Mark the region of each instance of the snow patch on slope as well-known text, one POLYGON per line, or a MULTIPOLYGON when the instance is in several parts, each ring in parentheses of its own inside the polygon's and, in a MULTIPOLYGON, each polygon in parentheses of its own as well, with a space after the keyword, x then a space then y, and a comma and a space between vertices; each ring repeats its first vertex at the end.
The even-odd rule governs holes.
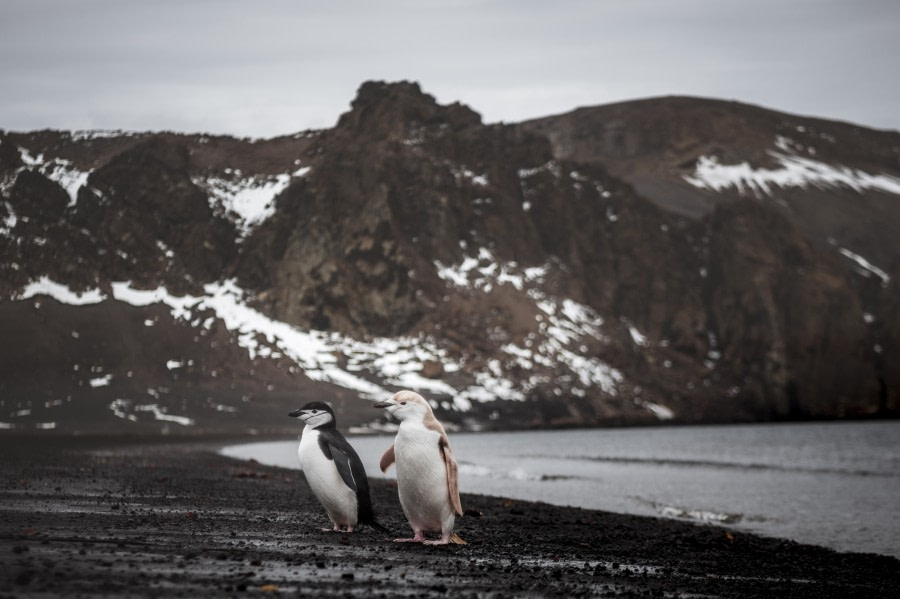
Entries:
MULTIPOLYGON (((167 305, 173 317, 196 326, 204 326, 204 321, 195 315, 211 309, 251 358, 283 355, 293 360, 309 378, 334 384, 357 392, 363 398, 373 400, 387 398, 399 387, 408 388, 449 396, 456 410, 468 410, 472 402, 499 399, 525 399, 509 380, 489 371, 474 374, 475 383, 464 387, 454 387, 441 380, 426 378, 420 374, 426 361, 440 361, 445 372, 457 372, 462 366, 449 359, 435 341, 425 338, 378 338, 362 341, 331 332, 305 331, 268 317, 247 305, 244 291, 231 281, 206 285, 202 296, 175 296, 163 287, 146 290, 133 288, 130 282, 116 282, 112 284, 112 299, 138 307, 159 304, 167 305), (346 358, 346 365, 342 365, 339 357, 346 358)), ((17 299, 25 299, 40 295, 47 295, 60 302, 76 306, 96 303, 109 299, 97 289, 79 294, 45 277, 27 286, 17 299)))
POLYGON ((128 399, 115 399, 108 407, 116 417, 136 423, 139 419, 136 413, 149 413, 155 421, 172 422, 184 426, 192 426, 196 423, 194 419, 184 416, 180 416, 168 413, 168 409, 158 404, 140 404, 128 399))
MULTIPOLYGON (((397 388, 409 388, 450 399, 455 410, 468 411, 474 402, 498 400, 522 401, 531 390, 553 383, 553 372, 562 367, 571 392, 584 395, 586 388, 597 387, 614 396, 623 378, 621 372, 594 356, 586 355, 589 342, 607 340, 602 330, 603 320, 593 309, 570 299, 550 296, 539 289, 549 271, 550 265, 522 268, 514 262, 498 262, 490 251, 482 247, 475 257, 466 257, 459 265, 437 265, 439 275, 450 284, 486 294, 500 285, 510 286, 526 295, 538 309, 536 330, 518 345, 509 343, 502 348, 503 357, 480 364, 466 364, 448 355, 436 340, 423 335, 415 337, 356 339, 333 332, 306 331, 267 316, 248 305, 246 293, 232 280, 205 285, 203 295, 173 295, 167 288, 137 289, 129 282, 113 282, 110 297, 96 289, 78 293, 45 277, 26 286, 17 299, 46 295, 64 303, 79 306, 110 300, 137 306, 167 305, 173 318, 197 327, 210 327, 211 319, 203 313, 211 310, 251 358, 287 357, 296 363, 309 378, 351 389, 364 398, 374 400, 389 397, 397 388), (519 383, 514 383, 508 369, 518 367, 546 369, 519 383), (437 362, 443 370, 439 378, 427 378, 423 373, 428 362, 437 362), (449 380, 464 381, 452 384, 442 375, 460 373, 449 380)), ((166 364, 170 369, 177 366, 172 360, 166 364)))
POLYGON ((96 130, 76 130, 71 133, 71 139, 76 142, 87 141, 92 141, 97 139, 120 138, 134 137, 141 134, 136 132, 117 129, 98 129, 96 130))
POLYGON ((886 174, 873 174, 841 165, 832 165, 794 154, 790 150, 792 142, 788 138, 778 137, 776 144, 780 151, 769 150, 769 154, 779 163, 779 167, 771 169, 753 167, 747 162, 730 165, 720 164, 716 156, 700 156, 693 174, 683 176, 684 180, 696 187, 716 191, 735 187, 742 194, 752 194, 757 197, 773 195, 775 188, 806 187, 828 188, 848 187, 860 193, 870 190, 900 195, 900 178, 886 174))
POLYGON ((664 421, 673 419, 675 417, 675 413, 668 407, 655 403, 647 401, 644 401, 639 403, 655 415, 658 420, 664 421))
POLYGON ((251 230, 274 214, 275 208, 275 198, 288 187, 293 177, 302 177, 308 174, 310 167, 303 167, 292 173, 273 176, 244 176, 240 170, 226 169, 225 173, 228 177, 215 176, 203 177, 198 176, 192 177, 192 182, 209 194, 210 202, 214 209, 220 207, 233 216, 237 223, 240 236, 246 236, 251 230))
POLYGON ((90 290, 80 293, 71 291, 68 286, 59 284, 46 277, 42 278, 27 285, 18 298, 22 300, 29 299, 37 295, 45 295, 51 297, 61 303, 72 305, 85 305, 98 303, 107 298, 98 290, 90 290))
MULTIPOLYGON (((538 335, 533 335, 526 339, 526 348, 511 343, 500 348, 507 354, 509 363, 530 370, 535 364, 546 367, 565 366, 575 377, 579 386, 574 387, 575 392, 583 392, 585 387, 600 387, 606 394, 615 395, 624 378, 621 372, 595 357, 585 355, 587 340, 608 341, 602 330, 603 320, 592 308, 567 298, 552 297, 541 291, 538 285, 543 282, 550 269, 549 265, 522 269, 516 262, 499 262, 488 249, 481 247, 476 257, 466 256, 460 264, 449 266, 435 262, 438 276, 449 284, 476 292, 489 293, 498 285, 510 285, 526 294, 543 314, 539 314, 538 335)), ((520 385, 520 389, 506 388, 503 384, 502 370, 498 367, 493 369, 495 392, 516 399, 524 399, 529 391, 548 382, 545 377, 535 376, 520 385)))
POLYGON ((517 262, 498 262, 490 251, 482 246, 479 250, 477 257, 466 256, 460 264, 447 266, 438 261, 434 261, 438 276, 445 281, 450 283, 457 287, 468 288, 486 293, 490 292, 495 285, 510 284, 521 292, 529 283, 541 283, 549 270, 547 266, 534 267, 519 269, 517 262))
POLYGON ((20 157, 28 168, 35 170, 64 188, 70 197, 69 207, 74 206, 77 202, 77 195, 80 188, 86 184, 91 171, 83 171, 75 167, 72 162, 61 158, 45 159, 43 154, 33 157, 27 149, 19 147, 20 157))
POLYGON ((5 236, 9 236, 12 231, 15 227, 18 221, 18 218, 12 206, 9 202, 3 202, 3 205, 6 210, 6 215, 0 222, 0 235, 5 236))
POLYGON ((482 187, 486 187, 490 185, 487 174, 477 174, 464 166, 457 167, 451 168, 451 171, 455 178, 457 185, 459 185, 464 181, 471 185, 482 187))
POLYGON ((857 271, 865 277, 875 276, 882 280, 882 287, 887 287, 890 281, 890 276, 882 269, 874 265, 863 257, 845 248, 838 248, 839 253, 853 262, 857 268, 857 271))

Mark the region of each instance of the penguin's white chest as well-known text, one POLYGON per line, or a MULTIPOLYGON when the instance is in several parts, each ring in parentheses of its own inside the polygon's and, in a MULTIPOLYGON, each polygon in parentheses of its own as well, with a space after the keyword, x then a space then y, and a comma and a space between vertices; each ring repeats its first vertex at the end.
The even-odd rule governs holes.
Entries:
POLYGON ((300 464, 310 488, 320 504, 324 507, 333 523, 342 526, 356 526, 358 518, 358 505, 355 491, 349 488, 342 479, 333 460, 327 458, 322 451, 319 444, 319 431, 306 427, 302 434, 298 450, 300 464))
POLYGON ((401 425, 394 443, 399 499, 403 510, 414 529, 432 532, 438 532, 447 527, 452 530, 453 509, 450 502, 446 469, 439 447, 440 434, 419 424, 404 421, 401 425))

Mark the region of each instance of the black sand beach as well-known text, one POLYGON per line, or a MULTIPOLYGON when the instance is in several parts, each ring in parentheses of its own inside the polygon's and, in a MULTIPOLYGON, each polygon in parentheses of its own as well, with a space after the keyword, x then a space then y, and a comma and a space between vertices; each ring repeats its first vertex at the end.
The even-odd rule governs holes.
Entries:
MULTIPOLYGON (((763 538, 722 528, 463 494, 464 516, 456 528, 468 545, 437 547, 394 543, 371 528, 352 534, 320 532, 327 519, 298 472, 230 460, 217 454, 215 441, 0 436, 0 498, 0 597, 109 596, 238 596, 247 595, 372 596, 552 596, 893 597, 900 586, 900 560, 870 554, 847 554, 787 541, 763 538)), ((401 537, 409 534, 391 483, 373 480, 373 499, 380 521, 401 537)))

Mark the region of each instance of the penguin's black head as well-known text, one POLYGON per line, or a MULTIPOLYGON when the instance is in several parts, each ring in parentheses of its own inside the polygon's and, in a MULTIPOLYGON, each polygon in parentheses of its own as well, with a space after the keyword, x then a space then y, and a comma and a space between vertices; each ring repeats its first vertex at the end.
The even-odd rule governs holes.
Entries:
POLYGON ((306 425, 315 428, 335 428, 336 424, 336 419, 332 408, 327 404, 323 402, 311 402, 298 409, 287 414, 291 417, 298 418, 306 423, 306 425))

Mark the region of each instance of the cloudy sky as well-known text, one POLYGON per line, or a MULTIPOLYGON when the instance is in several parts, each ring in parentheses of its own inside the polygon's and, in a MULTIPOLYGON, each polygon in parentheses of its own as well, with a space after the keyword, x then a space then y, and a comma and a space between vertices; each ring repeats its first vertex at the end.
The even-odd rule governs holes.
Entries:
POLYGON ((680 94, 739 100, 793 113, 838 119, 883 129, 900 129, 900 0, 326 0, 0 0, 0 128, 19 130, 46 128, 198 131, 262 137, 333 126, 364 80, 415 80, 442 103, 460 100, 481 113, 486 122, 513 121, 565 112, 573 108, 652 96, 680 94))

